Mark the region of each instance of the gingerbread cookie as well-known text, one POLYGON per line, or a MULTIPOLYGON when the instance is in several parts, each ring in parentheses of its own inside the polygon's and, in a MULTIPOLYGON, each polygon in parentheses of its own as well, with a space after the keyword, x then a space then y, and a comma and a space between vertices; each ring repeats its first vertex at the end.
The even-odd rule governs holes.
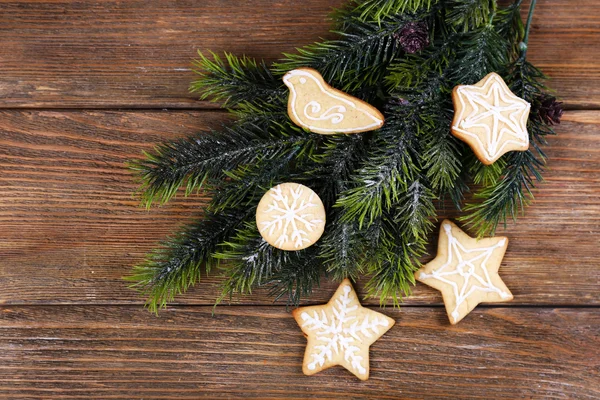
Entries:
POLYGON ((495 237, 478 240, 470 237, 452 222, 445 220, 441 224, 437 257, 417 271, 414 278, 438 290, 442 293, 447 313, 452 324, 456 324, 480 303, 485 302, 493 303, 510 301, 514 298, 497 273, 508 245, 508 239, 504 237, 495 237))
POLYGON ((341 365, 362 380, 367 380, 369 376, 369 347, 395 324, 394 320, 382 314, 361 306, 349 279, 345 279, 341 284, 329 302, 324 305, 304 307, 294 310, 292 314, 306 336, 308 340, 303 363, 303 372, 307 375, 312 375, 323 370, 336 365, 341 365))
POLYGON ((363 101, 353 97, 328 85, 316 70, 309 68, 301 68, 289 72, 284 76, 283 81, 290 90, 288 105, 288 114, 295 124, 312 132, 321 134, 350 133, 364 132, 380 128, 384 122, 384 117, 376 108, 363 101))
POLYGON ((460 85, 455 87, 452 93, 455 113, 451 128, 453 135, 467 143, 481 162, 486 165, 492 164, 504 154, 510 151, 526 151, 529 146, 529 136, 527 130, 527 124, 530 108, 529 103, 513 94, 500 76, 495 73, 490 73, 475 85, 460 85))
POLYGON ((308 247, 315 243, 323 234, 326 218, 324 206, 321 200, 315 192, 304 185, 293 183, 284 183, 270 189, 262 198, 258 205, 256 213, 256 221, 260 234, 271 245, 282 250, 300 250, 308 247))

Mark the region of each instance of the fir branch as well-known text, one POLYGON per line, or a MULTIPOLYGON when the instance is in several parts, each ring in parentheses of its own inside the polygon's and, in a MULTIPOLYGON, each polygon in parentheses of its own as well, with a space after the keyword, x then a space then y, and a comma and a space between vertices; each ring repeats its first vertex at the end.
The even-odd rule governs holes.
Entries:
POLYGON ((519 44, 523 41, 525 33, 525 28, 522 21, 520 11, 522 0, 515 0, 512 4, 498 9, 494 17, 493 22, 495 29, 501 37, 505 38, 511 45, 511 54, 510 59, 514 60, 520 51, 519 44))
MULTIPOLYGON (((487 234, 493 234, 500 223, 506 224, 509 217, 515 220, 519 212, 523 212, 525 207, 533 197, 531 190, 535 181, 542 181, 542 173, 546 157, 540 146, 545 144, 545 136, 555 133, 552 128, 544 124, 532 109, 529 117, 527 128, 529 134, 530 144, 537 155, 530 149, 524 152, 510 152, 502 158, 504 165, 499 177, 486 186, 475 194, 474 198, 480 202, 468 204, 464 209, 469 213, 460 219, 474 226, 480 236, 487 234)), ((543 74, 536 68, 526 61, 517 60, 509 69, 509 73, 506 78, 511 90, 518 96, 530 102, 534 101, 544 94, 543 74)))
POLYGON ((276 301, 283 297, 287 297, 286 304, 289 306, 297 307, 303 299, 309 296, 315 286, 319 287, 320 278, 323 273, 323 264, 319 262, 317 257, 319 250, 319 246, 317 245, 289 255, 289 260, 274 274, 269 284, 271 288, 269 293, 276 301))
POLYGON ((333 279, 338 281, 346 278, 357 279, 359 275, 363 272, 363 266, 366 252, 367 254, 365 235, 365 230, 360 230, 358 226, 355 222, 347 222, 343 221, 342 214, 338 212, 321 239, 320 244, 321 251, 319 256, 323 265, 327 266, 327 272, 331 274, 333 279))
MULTIPOLYGON (((377 244, 372 249, 365 261, 366 265, 366 271, 371 276, 365 287, 367 296, 379 297, 380 304, 384 305, 390 298, 394 306, 399 306, 403 296, 411 294, 411 285, 415 285, 414 272, 420 267, 419 258, 425 254, 426 238, 413 236, 413 231, 419 231, 425 236, 427 232, 427 226, 416 226, 412 229, 402 230, 395 220, 393 213, 385 213, 377 225, 380 231, 373 235, 378 237, 377 244)), ((425 201, 424 208, 429 208, 427 204, 431 199, 425 201)), ((420 210, 422 206, 417 206, 415 210, 420 210)), ((427 214, 427 211, 421 214, 427 214)), ((421 199, 425 200, 425 196, 421 199)))
POLYGON ((496 0, 448 0, 444 7, 449 11, 446 14, 446 21, 448 24, 453 25, 458 29, 467 32, 480 27, 491 22, 496 10, 496 0))
POLYGON ((334 204, 340 193, 348 189, 348 183, 351 178, 351 175, 365 158, 366 151, 368 147, 368 143, 367 136, 362 134, 354 134, 352 135, 340 135, 326 136, 320 146, 320 152, 312 158, 316 167, 314 170, 307 173, 307 178, 319 185, 319 195, 327 208, 334 204))
POLYGON ((461 162, 464 146, 453 136, 448 131, 449 122, 446 124, 437 124, 426 131, 426 134, 421 141, 423 150, 421 154, 421 169, 425 171, 425 175, 431 187, 438 195, 442 195, 450 193, 455 186, 462 170, 462 162, 461 162))
POLYGON ((437 39, 430 48, 425 49, 418 54, 408 54, 392 63, 388 70, 388 74, 385 78, 386 84, 393 90, 402 92, 403 91, 413 90, 418 91, 418 87, 426 82, 427 78, 437 75, 439 77, 443 76, 454 55, 458 35, 454 35, 443 39, 437 39))
POLYGON ((355 0, 356 6, 353 10, 353 13, 359 15, 362 21, 376 21, 380 24, 382 20, 391 18, 406 12, 413 13, 419 10, 430 10, 433 4, 437 4, 438 0, 361 0, 363 1, 355 0))
POLYGON ((280 99, 270 100, 256 99, 252 102, 242 102, 237 104, 236 107, 229 110, 237 119, 236 124, 251 124, 263 127, 267 130, 274 123, 282 123, 287 120, 287 98, 282 98, 280 99))
POLYGON ((427 237, 427 233, 431 231, 433 224, 431 220, 436 217, 436 211, 433 204, 434 194, 427 186, 418 179, 412 182, 402 199, 398 203, 395 209, 396 213, 394 220, 400 231, 409 231, 411 237, 426 241, 427 237))
POLYGON ((376 23, 368 23, 355 20, 342 31, 334 32, 339 35, 339 39, 319 42, 297 49, 297 54, 284 54, 285 58, 279 62, 274 64, 275 73, 282 74, 290 70, 302 67, 311 67, 319 70, 325 80, 341 89, 352 93, 364 86, 372 86, 378 83, 385 73, 385 69, 398 52, 398 45, 393 35, 403 27, 405 23, 412 19, 405 16, 398 16, 384 22, 380 25, 376 23))
POLYGON ((133 160, 129 165, 134 172, 140 184, 139 192, 146 207, 157 201, 161 204, 168 202, 182 185, 186 187, 185 195, 199 190, 206 184, 221 182, 227 175, 227 171, 232 171, 242 165, 251 164, 262 159, 275 159, 282 156, 297 144, 298 138, 287 136, 280 131, 274 119, 269 128, 251 123, 240 123, 223 129, 161 144, 156 147, 154 153, 144 153, 145 159, 133 160))
POLYGON ((482 163, 475 157, 472 154, 468 162, 468 169, 472 177, 473 183, 487 187, 495 185, 501 177, 506 167, 506 158, 501 158, 499 159, 491 165, 486 165, 482 163))
POLYGON ((475 228, 477 233, 480 237, 487 235, 494 235, 498 225, 502 222, 506 227, 507 217, 515 220, 518 214, 523 211, 533 197, 531 190, 534 185, 534 179, 542 181, 541 170, 544 164, 529 150, 523 152, 512 152, 507 155, 507 160, 502 179, 476 193, 474 197, 482 202, 467 204, 465 211, 469 213, 459 219, 466 222, 475 228))
POLYGON ((228 239, 243 220, 248 218, 249 211, 236 209, 225 211, 218 214, 208 214, 202 219, 190 225, 172 237, 168 239, 146 257, 144 261, 133 268, 132 274, 124 279, 133 282, 130 287, 136 289, 147 299, 146 305, 149 310, 156 313, 174 299, 176 295, 183 293, 200 279, 201 266, 205 266, 207 274, 217 261, 211 256, 216 249, 218 244, 228 239))
POLYGON ((293 167, 298 163, 310 159, 322 137, 303 133, 303 135, 294 136, 283 142, 278 143, 282 146, 281 156, 262 160, 252 164, 245 164, 232 171, 226 173, 229 179, 213 190, 214 196, 207 208, 213 212, 218 212, 223 209, 238 207, 249 207, 256 204, 268 188, 285 181, 300 181, 302 177, 294 176, 293 167))
POLYGON ((544 82, 547 78, 540 70, 527 61, 518 60, 507 67, 508 72, 506 78, 506 80, 512 92, 532 104, 539 97, 544 94, 546 88, 544 82))
POLYGON ((255 223, 247 223, 228 241, 222 243, 212 256, 216 259, 222 261, 222 274, 224 279, 221 285, 221 294, 216 303, 218 304, 227 297, 231 299, 234 295, 251 293, 253 288, 262 285, 271 278, 274 270, 280 269, 286 261, 286 253, 269 245, 260 235, 255 223))
POLYGON ((190 87, 190 91, 199 93, 202 100, 209 98, 213 101, 223 102, 223 106, 234 107, 242 103, 252 103, 258 101, 262 103, 279 102, 285 97, 286 91, 281 81, 273 76, 269 68, 263 61, 259 62, 246 56, 237 57, 230 53, 224 53, 225 61, 220 58, 216 53, 211 53, 213 60, 205 56, 202 52, 198 51, 199 59, 194 60, 195 72, 199 75, 199 79, 193 82, 190 87))
POLYGON ((367 161, 354 174, 352 178, 352 187, 341 194, 335 206, 344 208, 344 221, 356 220, 360 229, 364 224, 369 225, 385 211, 390 209, 407 189, 406 181, 411 181, 418 172, 418 166, 414 161, 418 152, 415 127, 410 122, 395 117, 387 118, 386 124, 377 132, 367 156, 367 161))
POLYGON ((507 40, 499 35, 492 25, 486 25, 481 28, 476 29, 463 34, 457 56, 452 64, 450 77, 457 84, 471 84, 477 82, 488 73, 502 70, 508 62, 507 51, 509 44, 507 40))
POLYGON ((275 300, 283 296, 288 295, 288 304, 297 306, 303 296, 310 294, 314 285, 318 283, 321 265, 316 258, 316 247, 294 252, 283 251, 269 245, 260 235, 255 223, 247 223, 231 240, 223 243, 213 257, 223 261, 222 268, 224 280, 221 286, 221 294, 217 301, 217 304, 227 298, 231 299, 235 295, 250 294, 254 288, 267 285, 271 287, 271 295, 275 296, 275 300))
MULTIPOLYGON (((428 100, 421 105, 418 117, 420 134, 419 139, 421 149, 420 154, 420 168, 424 173, 431 188, 436 194, 441 196, 451 193, 457 187, 456 183, 462 171, 462 155, 466 152, 464 144, 452 136, 448 128, 451 124, 453 112, 451 102, 443 83, 441 83, 439 91, 430 95, 428 100)), ((436 82, 433 77, 429 82, 436 82)))
POLYGON ((333 279, 339 280, 349 277, 355 280, 362 271, 362 264, 361 260, 364 256, 364 231, 360 231, 356 223, 351 221, 345 222, 342 217, 343 213, 339 210, 331 207, 342 192, 348 189, 348 184, 352 173, 364 159, 367 147, 367 136, 362 134, 354 135, 337 135, 329 137, 323 143, 323 152, 314 158, 318 169, 309 174, 315 177, 319 185, 319 195, 330 212, 326 220, 330 221, 320 241, 320 262, 327 267, 327 272, 332 274, 333 279))

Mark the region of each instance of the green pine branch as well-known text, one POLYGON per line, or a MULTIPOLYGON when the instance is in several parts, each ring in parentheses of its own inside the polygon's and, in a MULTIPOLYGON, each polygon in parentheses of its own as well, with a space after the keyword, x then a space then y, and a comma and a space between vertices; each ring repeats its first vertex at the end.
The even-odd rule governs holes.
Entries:
POLYGON ((421 141, 423 149, 420 156, 421 164, 421 170, 425 171, 425 176, 433 191, 440 196, 452 193, 462 172, 463 166, 461 160, 465 151, 465 145, 449 133, 447 126, 450 126, 450 119, 441 118, 435 120, 434 125, 430 126, 424 133, 421 141))
POLYGON ((360 230, 356 223, 343 221, 343 214, 339 213, 335 213, 334 220, 332 220, 329 227, 324 234, 320 241, 320 252, 319 256, 323 265, 327 266, 327 271, 335 281, 340 281, 348 277, 355 281, 364 270, 363 266, 368 245, 365 230, 360 230))
POLYGON ((475 83, 491 72, 495 72, 500 71, 505 68, 509 60, 508 55, 510 44, 506 39, 498 34, 493 25, 485 25, 480 28, 469 31, 461 35, 460 46, 457 51, 457 54, 450 68, 452 81, 456 84, 471 84, 475 83))
MULTIPOLYGON (((540 146, 546 143, 546 136, 554 133, 552 128, 543 123, 536 113, 532 108, 527 125, 531 149, 525 152, 514 152, 508 153, 486 171, 491 177, 481 176, 480 181, 488 184, 475 194, 474 199, 478 202, 472 202, 465 207, 467 214, 461 219, 474 227, 480 236, 494 233, 500 223, 506 226, 508 218, 515 220, 519 213, 522 213, 533 197, 531 190, 536 181, 541 182, 546 157, 540 146)), ((543 82, 545 77, 541 72, 527 61, 518 60, 508 68, 509 72, 506 77, 507 82, 515 94, 531 103, 535 103, 544 93, 545 87, 543 82)))
POLYGON ((436 218, 436 211, 433 202, 435 196, 432 190, 420 180, 416 179, 411 183, 406 192, 395 208, 395 214, 394 221, 397 225, 397 229, 403 232, 410 232, 410 237, 420 240, 427 241, 427 235, 433 227, 432 220, 436 218))
POLYGON ((288 261, 283 264, 281 269, 274 273, 271 280, 268 284, 270 288, 269 294, 277 301, 281 298, 286 298, 287 305, 297 307, 301 301, 309 296, 314 288, 319 286, 320 278, 323 274, 323 264, 319 262, 317 256, 319 252, 319 246, 318 244, 303 250, 290 254, 288 261))
POLYGON ((418 93, 420 85, 426 84, 428 78, 437 76, 436 80, 445 75, 450 62, 454 59, 454 55, 460 35, 455 34, 448 36, 444 35, 435 40, 433 45, 417 54, 409 54, 391 63, 385 81, 392 91, 401 92, 409 91, 418 93))
POLYGON ((212 60, 198 50, 199 58, 194 61, 194 71, 199 75, 199 79, 193 82, 190 87, 191 93, 199 93, 202 100, 208 99, 219 102, 228 107, 234 107, 244 103, 250 103, 259 102, 259 104, 272 103, 281 103, 287 92, 280 79, 275 78, 266 64, 244 56, 237 57, 230 53, 224 53, 225 61, 215 53, 211 53, 212 60))
POLYGON ((508 6, 498 8, 494 17, 493 24, 496 30, 501 37, 506 38, 511 45, 511 53, 510 58, 511 60, 515 59, 519 52, 519 45, 524 38, 525 32, 525 27, 522 21, 520 11, 522 0, 516 0, 508 6))
POLYGON ((386 74, 387 66, 402 52, 394 35, 408 22, 426 18, 430 13, 424 12, 418 15, 406 14, 397 14, 377 23, 369 22, 364 22, 356 18, 349 18, 343 25, 342 30, 333 32, 339 35, 337 39, 318 42, 298 49, 296 54, 284 53, 285 58, 279 62, 274 64, 274 71, 278 74, 282 74, 292 69, 304 67, 311 67, 318 70, 327 82, 342 90, 367 99, 375 99, 382 81, 386 74), (365 98, 365 86, 370 95, 365 98))
POLYGON ((366 151, 369 145, 369 139, 367 135, 359 134, 354 134, 350 135, 334 135, 325 137, 321 144, 319 153, 315 154, 312 159, 316 169, 307 172, 307 178, 311 181, 311 185, 319 184, 319 195, 326 206, 333 205, 341 193, 348 189, 348 184, 352 174, 365 159, 366 151))
POLYGON ((417 178, 411 184, 390 215, 385 213, 380 224, 379 241, 373 250, 367 265, 367 271, 371 276, 366 286, 367 295, 378 297, 382 306, 390 298, 395 306, 399 305, 403 297, 411 294, 411 286, 415 284, 414 273, 420 266, 420 258, 426 254, 425 247, 436 216, 436 212, 433 202, 434 196, 430 189, 417 178))
POLYGON ((217 300, 217 304, 228 298, 239 295, 252 293, 253 288, 264 286, 269 287, 271 295, 278 299, 287 295, 288 304, 296 306, 300 303, 301 299, 309 294, 314 286, 318 284, 321 273, 321 265, 316 258, 317 247, 312 247, 301 251, 291 252, 280 250, 268 244, 260 235, 255 223, 247 223, 237 231, 236 235, 230 240, 223 243, 215 253, 213 258, 223 261, 221 265, 223 280, 221 287, 221 294, 217 300))
POLYGON ((216 213, 224 209, 250 207, 258 203, 265 191, 277 184, 287 181, 298 181, 303 178, 294 174, 298 162, 310 160, 311 155, 321 138, 316 136, 303 133, 302 135, 291 137, 284 141, 279 142, 281 156, 261 160, 252 164, 245 164, 227 173, 228 180, 224 181, 221 185, 213 190, 213 198, 208 206, 208 210, 216 213))
POLYGON ((147 255, 146 259, 134 267, 131 275, 124 278, 132 283, 130 287, 139 291, 146 299, 146 305, 149 310, 156 313, 160 308, 164 308, 168 302, 173 301, 176 295, 183 293, 200 279, 201 269, 203 265, 207 273, 217 264, 217 260, 211 256, 220 243, 226 240, 235 233, 235 229, 251 214, 248 210, 233 209, 216 214, 209 213, 200 220, 190 225, 165 241, 151 253, 147 255))
POLYGON ((488 187, 497 183, 500 179, 506 167, 507 163, 505 158, 501 158, 489 166, 482 163, 473 155, 470 156, 467 163, 469 171, 473 181, 477 185, 481 185, 484 187, 488 187))
POLYGON ((420 10, 429 11, 434 4, 438 3, 438 0, 362 0, 364 1, 355 0, 356 6, 353 10, 353 14, 358 14, 360 19, 363 21, 376 21, 380 24, 383 20, 392 18, 400 14, 409 13, 414 13, 420 10))
POLYGON ((507 155, 506 166, 502 172, 503 178, 475 193, 474 198, 481 202, 468 204, 465 208, 467 215, 459 219, 472 226, 480 237, 487 235, 494 235, 499 224, 506 226, 508 217, 516 221, 517 216, 524 211, 525 206, 529 204, 533 197, 532 190, 534 186, 534 180, 542 181, 541 174, 544 162, 537 158, 531 151, 527 150, 523 152, 512 152, 507 155))
POLYGON ((262 285, 271 278, 274 271, 281 268, 286 259, 286 253, 269 245, 261 236, 254 223, 247 223, 229 240, 222 243, 214 254, 214 258, 222 261, 222 275, 224 279, 221 285, 222 292, 216 304, 227 298, 235 295, 251 293, 254 287, 262 285))
POLYGON ((446 22, 450 25, 456 27, 459 31, 466 32, 479 28, 488 23, 492 20, 496 12, 497 5, 496 0, 447 0, 446 7, 448 11, 446 14, 446 22))
POLYGON ((420 266, 420 259, 425 253, 425 246, 427 242, 427 236, 433 226, 431 219, 435 217, 435 209, 433 205, 433 197, 430 191, 416 179, 400 200, 395 210, 384 214, 376 225, 378 232, 371 233, 372 237, 378 238, 365 260, 366 270, 370 277, 366 285, 366 292, 367 296, 379 297, 381 306, 391 299, 393 305, 398 306, 403 298, 411 293, 411 286, 415 284, 414 273, 420 266))
MULTIPOLYGON (((153 153, 144 153, 145 158, 131 161, 129 165, 140 184, 139 192, 143 202, 148 208, 154 201, 162 205, 175 196, 179 188, 184 186, 186 196, 208 184, 209 188, 217 186, 228 177, 228 173, 246 165, 250 165, 262 160, 277 159, 307 142, 306 133, 297 129, 283 130, 274 118, 269 122, 271 126, 267 127, 251 123, 240 123, 209 132, 161 144, 156 147, 153 153)), ((287 116, 281 116, 287 120, 287 116)))
POLYGON ((387 119, 385 124, 376 134, 373 138, 373 142, 367 154, 367 159, 357 171, 353 174, 350 188, 341 194, 335 206, 343 209, 344 221, 357 221, 359 228, 372 223, 394 205, 407 188, 407 182, 413 180, 419 169, 415 161, 418 153, 415 127, 410 122, 393 117, 387 119))

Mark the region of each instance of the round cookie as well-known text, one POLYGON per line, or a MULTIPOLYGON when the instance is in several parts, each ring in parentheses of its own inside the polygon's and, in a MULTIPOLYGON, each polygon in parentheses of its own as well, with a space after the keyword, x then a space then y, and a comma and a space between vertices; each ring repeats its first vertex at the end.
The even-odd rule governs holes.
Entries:
POLYGON ((323 234, 326 218, 325 209, 321 200, 313 190, 303 185, 295 183, 283 183, 272 188, 265 193, 258 205, 256 213, 256 222, 260 233, 267 242, 278 249, 290 251, 304 249, 315 243, 323 234))

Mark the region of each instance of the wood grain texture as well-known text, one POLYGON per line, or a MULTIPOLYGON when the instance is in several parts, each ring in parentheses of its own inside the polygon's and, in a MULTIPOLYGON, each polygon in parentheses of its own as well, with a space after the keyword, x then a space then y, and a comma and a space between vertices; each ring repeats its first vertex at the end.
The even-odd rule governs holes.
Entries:
MULTIPOLYGON (((205 102, 197 102, 187 89, 192 78, 191 61, 197 50, 229 51, 239 55, 243 54, 272 61, 280 57, 281 52, 288 52, 328 35, 329 24, 327 16, 332 7, 340 6, 345 0, 254 0, 235 3, 235 8, 227 0, 134 0, 124 1, 110 0, 92 1, 46 0, 14 1, 0 0, 0 107, 87 108, 164 108, 186 107, 198 108, 215 107, 205 102)), ((555 0, 538 2, 531 33, 529 58, 553 79, 551 84, 570 107, 600 107, 600 2, 593 0, 555 0)))
MULTIPOLYGON (((122 278, 162 238, 200 213, 206 200, 200 196, 178 199, 166 206, 146 212, 132 195, 136 187, 124 163, 163 140, 193 133, 208 126, 215 126, 225 118, 224 113, 187 111, 168 112, 70 111, 14 111, 0 111, 0 225, 0 302, 11 304, 58 304, 141 303, 143 299, 127 288, 122 278)), ((551 163, 545 182, 536 191, 536 201, 516 224, 499 233, 509 235, 510 245, 500 271, 502 277, 516 297, 511 304, 560 305, 600 305, 599 255, 597 251, 597 240, 600 228, 600 114, 594 111, 573 111, 565 114, 558 136, 550 138, 551 146, 547 148, 551 163)), ((212 304, 218 293, 219 276, 210 276, 177 301, 183 304, 212 304)), ((437 291, 419 284, 406 304, 439 304, 442 298, 437 291)), ((337 283, 324 281, 311 298, 311 304, 326 301, 337 283)), ((266 290, 259 290, 250 297, 243 297, 238 304, 271 304, 266 290)), ((436 242, 434 232, 430 242, 436 242)))
MULTIPOLYGON (((339 367, 308 378, 300 371, 306 340, 285 307, 272 304, 264 289, 237 300, 237 307, 210 308, 218 291, 218 276, 206 278, 195 288, 157 318, 140 307, 143 302, 121 279, 163 237, 202 213, 205 196, 179 197, 167 206, 146 212, 132 195, 136 187, 124 163, 162 141, 217 126, 227 117, 212 104, 197 101, 186 89, 194 77, 189 64, 197 49, 225 51, 273 60, 281 53, 328 35, 327 12, 346 0, 202 0, 0 0, 0 177, 0 335, 0 399, 77 399, 320 398, 600 399, 600 285, 598 245, 600 230, 600 111, 567 112, 548 150, 551 161, 545 184, 536 189, 536 200, 523 218, 503 232, 512 240, 500 272, 516 299, 499 307, 480 306, 456 326, 450 326, 438 292, 419 284, 403 308, 382 310, 398 322, 371 350, 371 380, 361 383, 339 367), (113 108, 149 108, 157 111, 100 111, 113 108), (204 109, 162 112, 162 108, 204 109)), ((529 59, 554 79, 550 82, 569 108, 600 109, 600 2, 593 0, 556 0, 538 2, 531 35, 529 59)), ((327 302, 337 284, 324 281, 309 303, 327 302)))
POLYGON ((64 399, 68 398, 139 399, 194 399, 204 397, 239 398, 352 398, 411 399, 415 398, 546 399, 597 399, 600 395, 600 353, 600 314, 597 310, 581 309, 495 308, 477 309, 457 326, 449 326, 444 309, 425 307, 383 311, 397 321, 395 326, 370 348, 371 378, 362 383, 341 367, 332 368, 311 377, 302 375, 301 366, 306 340, 285 307, 221 308, 213 318, 211 307, 185 307, 172 309, 157 318, 135 307, 4 307, 0 309, 0 398, 64 399))

